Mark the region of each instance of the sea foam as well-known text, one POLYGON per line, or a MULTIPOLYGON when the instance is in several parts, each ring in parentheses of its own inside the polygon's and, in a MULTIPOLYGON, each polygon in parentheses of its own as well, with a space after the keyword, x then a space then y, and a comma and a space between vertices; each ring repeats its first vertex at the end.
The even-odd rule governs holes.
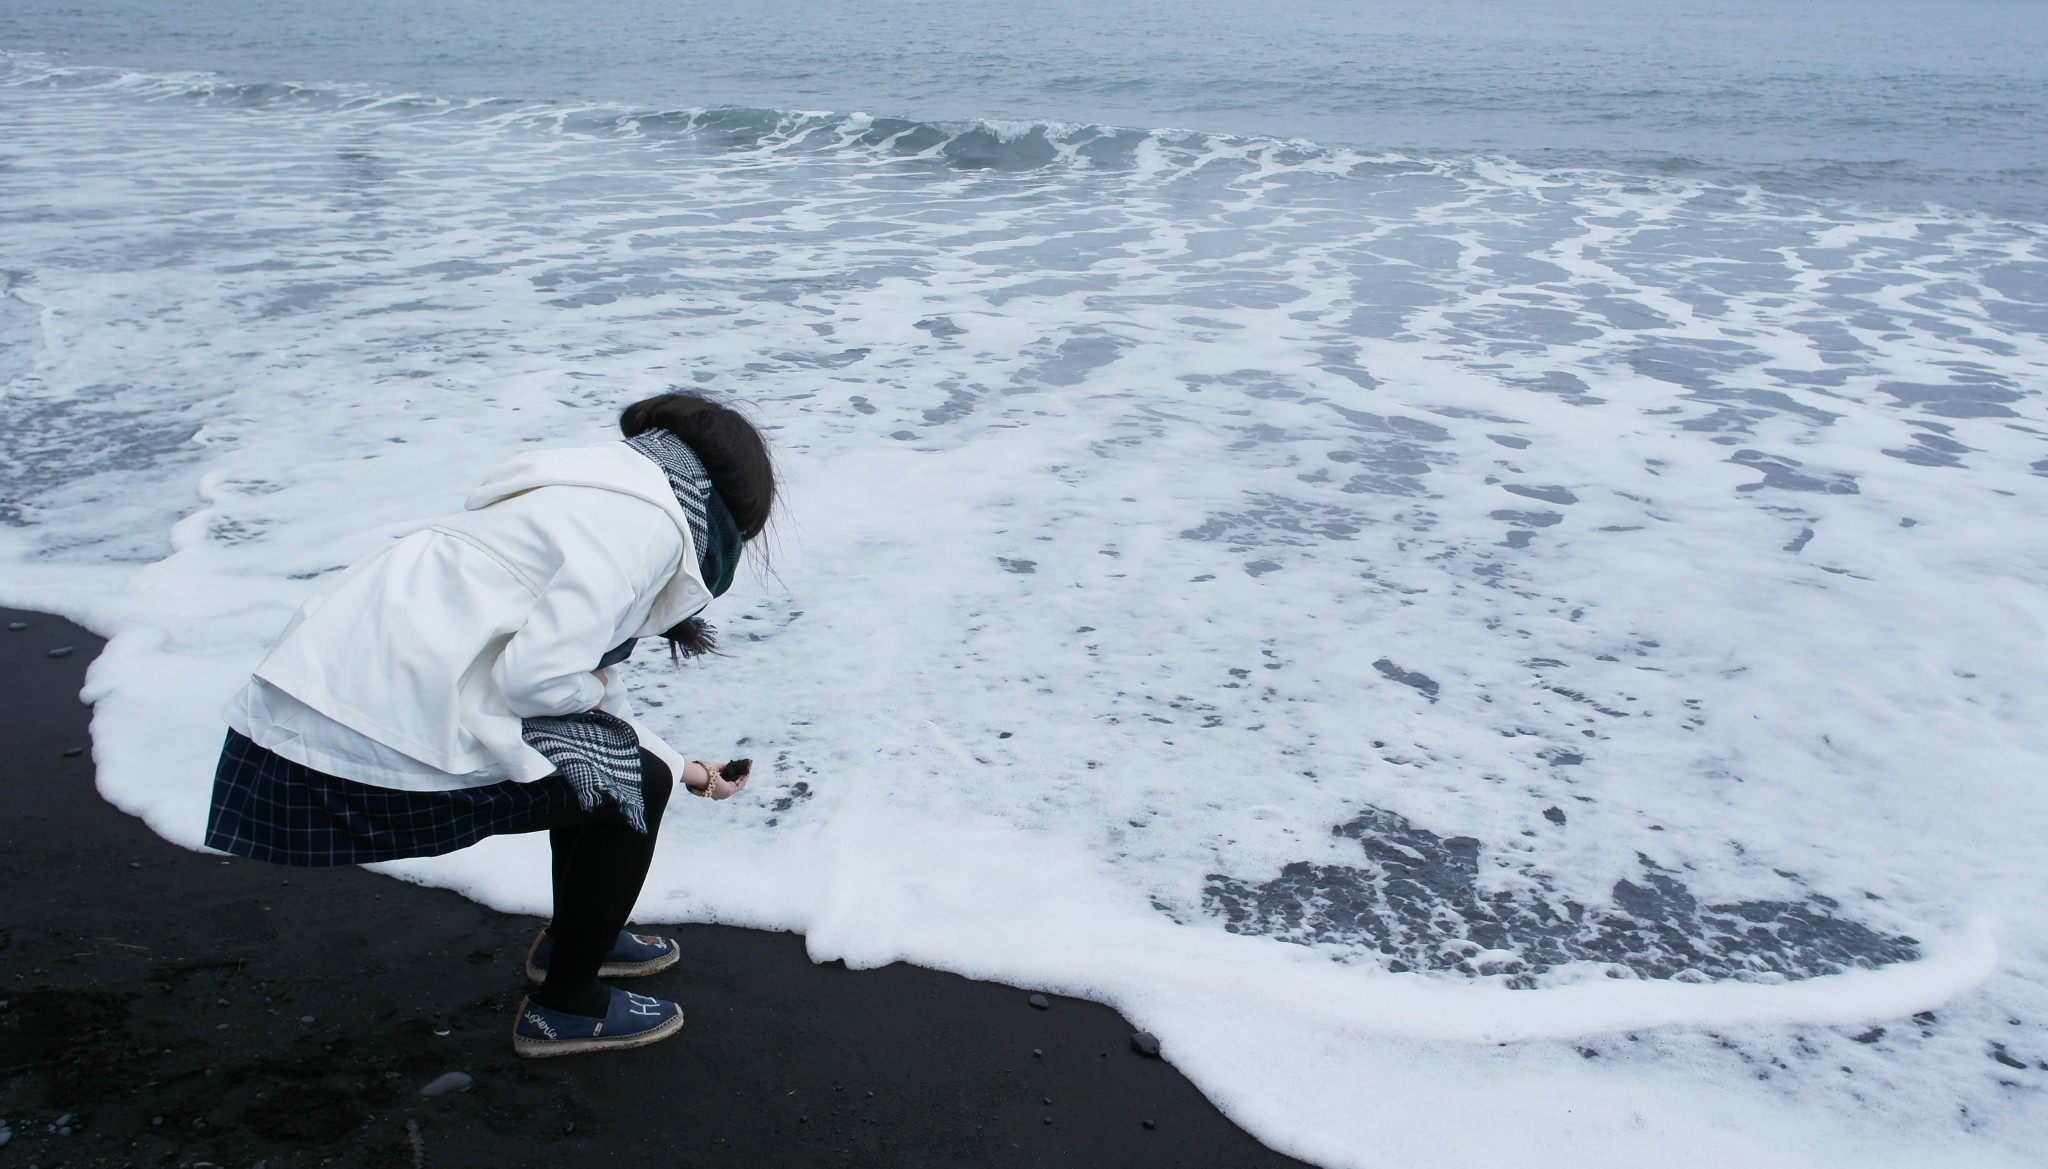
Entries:
MULTIPOLYGON (((498 462, 531 445, 603 441, 621 404, 676 384, 729 393, 772 430, 787 489, 770 561, 713 609, 732 656, 681 670, 648 653, 628 666, 644 714, 693 756, 753 755, 762 776, 742 801, 674 805, 639 916, 802 931, 814 956, 866 967, 902 960, 1106 1001, 1163 1038, 1167 1058, 1272 1146, 1323 1164, 1631 1164, 1684 1147, 1701 1163, 2021 1164, 2048 1141, 2043 692, 2044 254, 2037 228, 1935 211, 1905 217, 1702 184, 1464 160, 1362 155, 1291 142, 1080 126, 940 125, 818 113, 535 106, 67 68, 15 55, 0 87, 13 163, 0 204, 4 600, 71 615, 112 639, 88 677, 101 791, 175 842, 198 844, 223 700, 319 578, 450 509, 498 462)), ((542 841, 509 837, 387 870, 516 911, 546 910, 542 841)))

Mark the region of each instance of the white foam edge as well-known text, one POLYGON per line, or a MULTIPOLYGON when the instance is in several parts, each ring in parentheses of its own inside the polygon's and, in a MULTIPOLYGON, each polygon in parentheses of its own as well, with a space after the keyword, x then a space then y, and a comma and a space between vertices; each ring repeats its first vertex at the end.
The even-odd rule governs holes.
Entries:
MULTIPOLYGON (((1339 964, 1317 949, 1271 939, 1189 929, 1134 901, 1132 888, 1086 855, 999 825, 967 828, 956 822, 928 821, 876 791, 790 847, 781 861, 804 870, 762 883, 752 898, 721 887, 718 917, 687 892, 731 864, 761 861, 743 842, 716 837, 656 859, 675 881, 649 880, 649 890, 679 890, 642 904, 644 920, 719 920, 804 933, 813 959, 869 969, 899 960, 1106 1002, 1143 1027, 1188 1013, 1227 1012, 1233 986, 1248 981, 1317 1026, 1370 1035, 1471 1043, 1501 1043, 1688 1025, 1859 1025, 1929 1010, 1985 981, 1998 966, 1993 927, 1985 917, 1925 946, 1922 960, 1774 984, 1726 981, 1709 984, 1600 977, 1522 991, 1339 964), (876 839, 914 844, 915 864, 897 864, 873 848, 876 839), (949 874, 952 894, 931 884, 934 872, 949 874)), ((136 568, 17 563, 0 586, 0 603, 64 616, 110 639, 80 696, 94 708, 94 756, 101 793, 175 843, 198 848, 204 811, 188 800, 140 798, 153 790, 175 798, 183 786, 146 782, 151 771, 208 760, 221 729, 192 696, 226 694, 251 666, 246 646, 206 658, 132 612, 136 568), (119 689, 99 679, 121 675, 119 689)), ((546 898, 532 867, 506 853, 540 846, 514 837, 452 856, 376 866, 401 879, 447 887, 511 912, 529 911, 546 898)))
MULTIPOLYGON (((1925 944, 1921 960, 1792 981, 1696 983, 1609 977, 1590 967, 1579 981, 1527 990, 1335 962, 1327 951, 1268 938, 1186 927, 1160 914, 1104 864, 1072 849, 999 824, 971 827, 888 806, 880 791, 839 810, 831 822, 768 858, 731 839, 692 831, 691 817, 710 812, 686 804, 671 810, 664 847, 639 913, 640 921, 720 921, 803 933, 812 959, 869 969, 900 961, 1106 1003, 1140 1025, 1174 1036, 1192 1019, 1227 1017, 1246 986, 1257 986, 1266 1025, 1277 1009, 1319 1032, 1487 1045, 1669 1028, 1769 1025, 1861 1026, 1935 1008, 1984 982, 1998 967, 1998 949, 1988 917, 1925 944), (734 890, 718 875, 767 861, 773 876, 734 890), (717 911, 689 890, 716 887, 717 911)), ((462 854, 377 867, 405 879, 446 887, 513 911, 533 911, 546 903, 540 842, 507 837, 462 854)))
MULTIPOLYGON (((848 882, 839 865, 836 903, 805 925, 812 957, 865 968, 902 960, 983 976, 1031 970, 1034 988, 1107 1002, 1138 1024, 1174 1033, 1168 1017, 1227 1016, 1245 984, 1256 985, 1267 1009, 1279 1004, 1306 1024, 1360 1035, 1485 1044, 1569 1038, 1676 1026, 1782 1024, 1854 1026, 1904 1017, 1936 1007, 1984 982, 1997 967, 1998 950, 1988 918, 1925 945, 1922 960, 1780 983, 1723 981, 1707 984, 1594 976, 1568 985, 1521 990, 1337 963, 1324 951, 1267 938, 1188 929, 1139 904, 1108 914, 1102 907, 1131 897, 1129 886, 1109 879, 1075 881, 1075 864, 1044 855, 1003 875, 974 858, 1018 854, 1014 836, 997 828, 963 836, 952 828, 959 849, 945 868, 986 899, 996 884, 1011 885, 1001 914, 948 914, 929 890, 886 878, 848 882), (916 921, 907 944, 882 950, 875 943, 916 921), (1113 982, 1099 977, 1105 967, 1118 972, 1113 982), (975 954, 1003 956, 986 966, 975 954), (1047 896, 1051 887, 1068 889, 1067 896, 1047 896)), ((929 865, 932 834, 916 833, 916 844, 929 865)))
MULTIPOLYGON (((1276 1149, 1327 1167, 1432 1163, 1445 1152, 1388 1117, 1402 1112, 1440 1115, 1461 1134, 1450 1146, 1491 1157, 1527 1153, 1528 1142, 1576 1145, 1579 1165, 1623 1165, 1682 1144, 1718 1163, 1812 1165, 1822 1150, 1854 1149, 1859 1165, 1903 1164, 1960 1151, 1933 1135, 1861 1130, 1725 1082, 1705 1085, 1655 1061, 1596 1066, 1556 1039, 1626 1050, 1612 1039, 1665 1029, 1715 1032, 1764 1025, 1865 1027, 1936 1008, 1983 982, 1999 964, 1991 923, 1984 919, 1929 943, 1919 961, 1792 982, 1695 984, 1610 978, 1588 969, 1580 982, 1525 991, 1334 962, 1325 950, 1171 923, 1105 864, 1065 844, 993 822, 972 826, 893 803, 879 782, 841 806, 831 821, 762 855, 743 840, 703 830, 694 818, 720 813, 693 800, 673 804, 638 921, 706 921, 802 933, 811 959, 870 970, 896 961, 1107 1004, 1136 1026, 1161 1036, 1163 1055, 1233 1120, 1276 1149), (736 865, 767 879, 733 883, 736 865)), ((401 879, 443 887, 517 913, 546 907, 544 842, 504 836, 446 857, 374 866, 401 879)))

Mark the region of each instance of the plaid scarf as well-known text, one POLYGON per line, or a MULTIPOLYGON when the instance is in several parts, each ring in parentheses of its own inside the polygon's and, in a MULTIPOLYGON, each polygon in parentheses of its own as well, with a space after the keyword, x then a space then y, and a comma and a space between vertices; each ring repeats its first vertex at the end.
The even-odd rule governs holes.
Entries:
POLYGON ((701 576, 714 598, 728 591, 736 570, 742 543, 738 525, 694 450, 670 431, 656 428, 625 441, 661 467, 688 522, 694 548, 699 556, 701 576))
POLYGON ((639 742, 630 723, 600 709, 573 715, 529 717, 522 720, 522 738, 551 762, 575 790, 579 807, 588 813, 608 804, 616 807, 632 828, 642 834, 647 834, 639 742))
POLYGON ((685 514, 693 544, 701 558, 708 542, 708 499, 713 493, 711 478, 693 449, 670 431, 656 427, 624 441, 663 469, 678 504, 685 514))
MULTIPOLYGON (((600 709, 566 716, 542 716, 522 719, 522 738, 548 759, 570 783, 584 812, 612 804, 638 833, 647 833, 638 739, 630 723, 600 709)), ((699 553, 701 573, 715 598, 731 585, 741 542, 737 526, 693 449, 669 431, 654 428, 625 442, 661 467, 686 518, 694 547, 699 553)), ((613 664, 631 654, 632 639, 604 655, 598 668, 613 664)))

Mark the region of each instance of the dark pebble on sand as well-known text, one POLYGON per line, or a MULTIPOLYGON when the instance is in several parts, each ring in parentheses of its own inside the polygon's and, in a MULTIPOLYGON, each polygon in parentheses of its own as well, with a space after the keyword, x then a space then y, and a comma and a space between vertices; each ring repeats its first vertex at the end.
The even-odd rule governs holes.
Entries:
POLYGON ((1031 1007, 1042 1010, 1048 1009, 1051 1005, 1050 1000, 1042 994, 1033 993, 1027 1000, 1031 1007))
POLYGON ((63 757, 68 758, 74 758, 83 754, 84 750, 82 747, 74 747, 65 749, 62 753, 63 757))
POLYGON ((1156 1129, 1156 1121, 1149 1119, 1141 1121, 1143 1128, 1148 1129, 1156 1129))
POLYGON ((1149 1032, 1141 1031, 1132 1035, 1130 1042, 1133 1049, 1140 1054, 1149 1057, 1159 1057, 1161 1050, 1159 1040, 1149 1032))
POLYGON ((22 621, 10 621, 7 626, 8 631, 18 632, 24 630, 28 627, 26 622, 22 621))
POLYGON ((419 1093, 422 1097, 431 1098, 451 1093, 469 1091, 474 1085, 473 1077, 462 1071, 450 1071, 435 1078, 420 1089, 419 1093))
POLYGON ((53 659, 62 658, 67 656, 74 652, 75 647, 69 646, 62 646, 47 651, 46 656, 53 659))

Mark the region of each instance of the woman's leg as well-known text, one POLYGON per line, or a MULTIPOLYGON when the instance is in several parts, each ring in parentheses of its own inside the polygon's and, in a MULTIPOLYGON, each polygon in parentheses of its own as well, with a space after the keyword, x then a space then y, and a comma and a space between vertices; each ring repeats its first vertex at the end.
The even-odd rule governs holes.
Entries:
POLYGON ((641 756, 647 834, 637 833, 616 813, 581 824, 549 830, 553 852, 554 916, 548 931, 554 941, 545 981, 534 1000, 551 1009, 593 1016, 603 1016, 609 996, 596 975, 637 900, 653 855, 661 818, 675 783, 671 771, 656 757, 643 749, 641 756))
MULTIPOLYGON (((578 839, 587 822, 579 822, 549 829, 553 905, 559 906, 563 902, 565 893, 570 887, 570 875, 571 870, 569 858, 573 856, 578 839)), ((547 932, 554 933, 551 925, 547 932)))

